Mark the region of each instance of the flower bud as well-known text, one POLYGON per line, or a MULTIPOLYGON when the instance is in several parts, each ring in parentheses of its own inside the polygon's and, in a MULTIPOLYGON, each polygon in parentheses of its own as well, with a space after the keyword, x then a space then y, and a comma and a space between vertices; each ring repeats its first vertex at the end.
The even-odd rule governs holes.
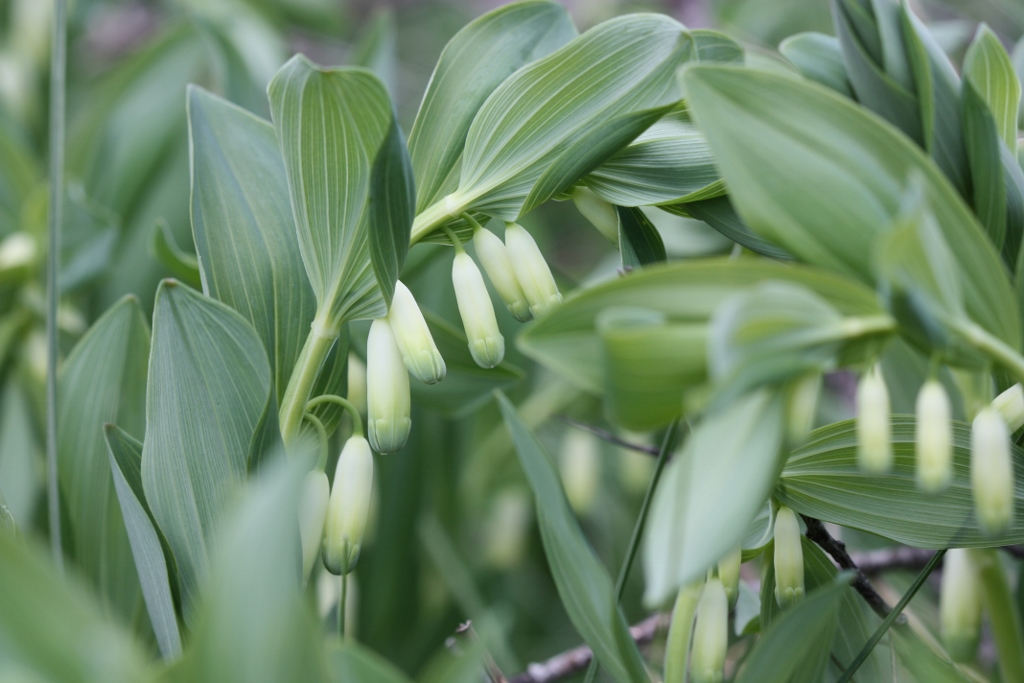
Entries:
POLYGON ((388 314, 388 319, 404 363, 410 374, 426 384, 435 384, 444 378, 446 371, 445 363, 436 346, 426 322, 410 290, 400 281, 396 281, 395 293, 388 314))
POLYGON ((367 414, 367 371, 366 366, 360 358, 351 351, 348 356, 347 371, 347 388, 346 397, 357 409, 360 414, 364 416, 367 414))
POLYGON ((579 514, 586 513, 592 508, 600 486, 601 470, 601 463, 597 438, 585 431, 570 428, 566 433, 559 459, 561 479, 569 502, 573 510, 579 514))
POLYGON ((798 379, 791 383, 787 391, 786 418, 786 435, 790 442, 797 444, 803 441, 813 428, 821 385, 821 374, 813 373, 798 379))
POLYGON ((694 624, 694 619, 704 586, 699 583, 693 583, 680 588, 673 610, 666 643, 664 683, 684 683, 694 624))
POLYGON ((367 342, 367 404, 368 414, 367 425, 370 442, 379 453, 393 453, 401 449, 407 440, 411 426, 410 412, 411 408, 409 377, 387 318, 373 320, 367 342))
POLYGON ((24 232, 15 232, 0 241, 0 275, 10 272, 26 270, 35 263, 38 255, 38 250, 35 242, 30 235, 24 232))
POLYGON ((775 590, 776 599, 780 607, 785 608, 802 598, 804 594, 804 566, 799 523, 794 512, 784 505, 777 511, 774 529, 774 564, 776 585, 775 590))
POLYGON ((323 561, 328 570, 337 575, 346 575, 354 569, 359 556, 369 511, 373 480, 373 457, 368 441, 360 436, 352 436, 346 443, 338 459, 328 506, 322 547, 323 561))
POLYGON ((475 230, 473 237, 474 248, 484 270, 512 316, 523 323, 532 318, 527 300, 518 280, 504 244, 494 233, 483 228, 475 230))
POLYGON ((694 683, 720 683, 724 676, 724 666, 728 645, 728 603, 724 587, 719 579, 712 578, 707 581, 699 601, 694 629, 691 668, 691 678, 694 683))
POLYGON ((862 377, 857 389, 858 423, 857 427, 858 447, 858 463, 863 470, 876 473, 886 472, 891 468, 893 459, 891 443, 890 407, 888 392, 880 369, 877 365, 862 377))
POLYGON ((498 327, 492 303, 480 272, 472 258, 464 252, 458 252, 455 257, 453 265, 452 276, 458 307, 469 343, 469 349, 477 365, 486 368, 493 368, 502 361, 505 349, 504 340, 498 327))
POLYGON ((588 188, 578 185, 572 192, 572 199, 579 212, 601 233, 614 244, 618 244, 618 216, 614 205, 605 200, 588 188))
POLYGON ((919 487, 926 492, 936 493, 944 489, 950 483, 952 475, 952 430, 950 401, 942 384, 935 380, 929 380, 922 387, 916 400, 916 459, 917 479, 919 487))
POLYGON ((717 571, 726 593, 730 607, 735 605, 739 592, 740 569, 742 562, 742 549, 738 546, 719 560, 717 571))
POLYGON ((940 595, 940 618, 942 639, 947 651, 953 660, 959 662, 968 662, 974 659, 980 635, 982 603, 980 581, 977 570, 967 549, 949 549, 944 557, 940 595))
POLYGON ((506 226, 505 242, 514 271, 534 316, 540 316, 561 302, 562 299, 547 263, 531 235, 521 225, 510 223, 506 226))
POLYGON ((1014 515, 1014 472, 1011 453, 1009 432, 998 411, 989 407, 980 411, 973 422, 971 436, 971 475, 976 515, 980 527, 989 535, 1003 531, 1012 523, 1014 515))
POLYGON ((1015 432, 1024 425, 1024 387, 1020 384, 1015 384, 995 398, 992 402, 992 407, 998 410, 1011 433, 1015 432))
POLYGON ((321 546, 322 539, 330 492, 328 479, 325 473, 317 469, 308 473, 304 480, 299 508, 300 533, 303 561, 303 578, 308 579, 321 546))
POLYGON ((509 488, 495 496, 484 526, 483 557, 486 563, 494 569, 507 570, 519 565, 526 553, 532 510, 532 504, 524 492, 516 488, 509 488))

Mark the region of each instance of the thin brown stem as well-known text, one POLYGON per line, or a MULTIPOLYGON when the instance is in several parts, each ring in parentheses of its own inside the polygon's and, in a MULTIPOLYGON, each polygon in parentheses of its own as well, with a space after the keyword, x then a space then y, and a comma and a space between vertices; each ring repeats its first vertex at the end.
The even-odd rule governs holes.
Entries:
POLYGON ((563 415, 558 415, 557 418, 569 425, 586 431, 609 443, 637 452, 657 457, 660 453, 660 449, 657 447, 634 443, 621 438, 611 432, 585 422, 563 415))

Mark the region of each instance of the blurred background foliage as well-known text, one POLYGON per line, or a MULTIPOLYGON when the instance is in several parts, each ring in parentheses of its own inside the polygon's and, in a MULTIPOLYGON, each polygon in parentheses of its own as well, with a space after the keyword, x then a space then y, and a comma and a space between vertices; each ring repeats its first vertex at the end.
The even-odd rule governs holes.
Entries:
MULTIPOLYGON (((198 287, 189 215, 189 150, 185 103, 185 84, 197 83, 267 118, 266 83, 288 56, 299 50, 322 64, 361 64, 375 70, 388 85, 407 131, 438 56, 447 40, 470 19, 502 3, 493 0, 74 0, 70 5, 68 187, 63 264, 62 344, 66 352, 97 317, 124 294, 134 293, 148 312, 159 280, 171 275, 198 287)), ((505 672, 578 643, 550 579, 533 518, 532 500, 486 382, 461 387, 480 396, 468 413, 429 388, 417 394, 412 438, 403 452, 379 459, 377 501, 370 542, 355 574, 355 632, 360 640, 410 673, 419 670, 463 619, 494 620, 490 648, 505 672)), ((42 443, 44 359, 42 278, 47 195, 45 155, 50 6, 43 0, 0 0, 0 494, 8 512, 24 535, 45 534, 42 443)), ((524 418, 561 462, 566 488, 595 549, 610 568, 621 561, 653 461, 649 456, 620 449, 558 419, 561 415, 607 428, 597 401, 535 367, 509 343, 506 361, 524 372, 509 372, 505 387, 519 404, 524 418)), ((833 32, 827 0, 566 0, 580 30, 623 12, 664 11, 692 27, 718 27, 767 55, 787 36, 801 31, 833 32)), ((616 276, 619 252, 566 202, 548 204, 524 220, 551 263, 563 291, 616 276)), ((979 21, 988 22, 1011 49, 1024 32, 1024 4, 1017 0, 921 0, 912 3, 957 62, 979 21)), ((412 251, 403 277, 426 310, 458 324, 447 248, 421 244, 412 251)), ((728 251, 732 243, 702 224, 651 210, 672 259, 728 251)), ((849 414, 848 381, 832 379, 832 400, 824 406, 829 422, 849 414)), ((623 602, 630 620, 642 618, 638 570, 623 602)), ((324 578, 309 598, 330 607, 337 584, 324 578)), ((507 340, 514 339, 518 325, 500 306, 497 314, 507 340)), ((864 533, 846 538, 854 547, 870 548, 879 542, 864 533)), ((356 352, 365 344, 365 325, 352 332, 356 352)), ((657 443, 658 434, 627 435, 637 443, 657 443)), ((909 579, 892 576, 896 591, 909 579)))

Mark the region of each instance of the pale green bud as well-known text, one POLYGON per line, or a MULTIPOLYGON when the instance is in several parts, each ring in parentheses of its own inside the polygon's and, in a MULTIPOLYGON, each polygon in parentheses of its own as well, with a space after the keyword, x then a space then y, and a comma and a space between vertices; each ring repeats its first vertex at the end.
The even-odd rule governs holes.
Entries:
POLYGON ((664 683, 685 683, 686 672, 694 626, 694 619, 703 590, 702 583, 693 583, 681 588, 674 605, 666 643, 664 683))
POLYGON ((858 461, 861 468, 866 471, 876 473, 886 472, 891 468, 893 459, 891 442, 890 403, 887 389, 880 369, 877 365, 862 377, 857 388, 857 398, 858 420, 857 428, 858 446, 858 461))
POLYGON ((971 436, 971 475, 976 515, 979 525, 985 533, 994 534, 1007 528, 1013 522, 1015 483, 1008 428, 997 410, 990 407, 979 412, 973 422, 971 436))
POLYGON ((303 558, 303 579, 308 579, 320 549, 330 493, 328 478, 325 473, 319 470, 313 470, 307 474, 304 480, 299 509, 300 535, 303 558))
POLYGON ((821 376, 815 372, 792 382, 789 387, 787 394, 786 430, 788 439, 794 443, 802 442, 813 427, 821 385, 821 376))
POLYGON ((367 413, 367 367, 355 353, 350 352, 348 356, 347 373, 347 390, 346 397, 357 409, 364 417, 367 413))
POLYGON ((618 216, 614 205, 599 196, 587 187, 577 186, 572 193, 572 200, 579 211, 597 230, 614 244, 618 244, 618 216))
POLYGON ((22 232, 15 232, 0 241, 0 274, 26 269, 33 265, 36 261, 38 256, 38 250, 35 242, 29 234, 22 232))
POLYGON ((464 252, 456 253, 453 265, 452 278, 458 306, 468 340, 470 352, 478 366, 491 369, 501 363, 505 351, 504 339, 499 330, 491 300, 478 267, 469 255, 464 252))
POLYGON ((1024 425, 1024 387, 1020 384, 1015 384, 995 398, 992 402, 992 407, 998 410, 1011 433, 1015 432, 1024 425))
POLYGON ((505 242, 514 271, 522 289, 530 305, 530 309, 534 316, 540 316, 561 302, 562 298, 547 263, 531 235, 521 225, 510 223, 506 226, 505 242))
POLYGON ((352 436, 346 443, 339 456, 328 506, 322 547, 323 561, 328 570, 337 575, 349 574, 354 568, 359 556, 368 517, 373 483, 373 457, 368 441, 360 436, 352 436))
POLYGON ((566 432, 559 458, 560 472, 566 495, 573 510, 580 514, 584 514, 592 508, 600 486, 601 464, 598 441, 596 437, 582 430, 571 429, 566 432))
POLYGON ((367 425, 370 442, 379 453, 393 453, 401 449, 407 441, 411 425, 411 405, 409 377, 387 318, 373 320, 367 342, 367 398, 368 414, 367 425))
POLYGON ((719 579, 722 581, 730 606, 735 605, 739 592, 740 569, 742 562, 742 549, 738 546, 719 560, 717 571, 719 579))
POLYGON ((952 430, 950 401, 945 388, 937 380, 930 380, 922 386, 916 401, 916 464, 918 485, 922 490, 932 493, 939 492, 949 485, 952 475, 952 430))
POLYGON ((775 590, 776 600, 780 607, 786 608, 802 598, 804 594, 804 566, 800 527, 796 515, 790 508, 783 506, 777 511, 774 529, 774 564, 776 585, 775 590))
POLYGON ((506 570, 519 564, 526 552, 532 506, 528 497, 520 489, 508 489, 495 496, 484 527, 484 539, 483 556, 486 562, 495 569, 506 570))
POLYGON ((518 320, 524 322, 532 318, 528 302, 516 275, 504 244, 498 237, 488 230, 481 228, 474 231, 473 239, 474 248, 484 270, 512 316, 518 320))
POLYGON ((951 549, 944 555, 940 596, 940 618, 942 639, 947 651, 954 661, 966 662, 974 660, 980 636, 982 606, 981 587, 977 569, 967 549, 951 549))
POLYGON ((718 578, 710 578, 704 587, 698 606, 693 638, 691 669, 691 678, 694 683, 720 683, 724 676, 724 666, 728 645, 728 602, 725 590, 718 578))
POLYGON ((434 384, 440 382, 445 376, 446 366, 435 344, 425 319, 410 290, 400 281, 396 281, 395 293, 388 314, 388 320, 404 362, 410 374, 426 384, 434 384))

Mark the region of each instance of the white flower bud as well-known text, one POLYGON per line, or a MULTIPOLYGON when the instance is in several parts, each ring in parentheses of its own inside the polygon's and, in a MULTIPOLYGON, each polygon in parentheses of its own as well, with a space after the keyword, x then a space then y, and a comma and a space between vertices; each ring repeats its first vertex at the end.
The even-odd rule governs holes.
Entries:
POLYGON ((27 233, 18 231, 9 235, 0 242, 0 273, 28 267, 36 261, 38 251, 35 241, 27 233))
POLYGON ((519 565, 526 552, 531 518, 532 504, 524 492, 516 488, 510 488, 495 496, 485 523, 482 558, 494 569, 507 570, 519 565))
POLYGON ((738 546, 718 561, 718 576, 724 587, 730 606, 735 604, 739 594, 740 569, 742 562, 742 549, 738 546))
POLYGON ((804 594, 804 566, 799 523, 795 513, 790 508, 782 506, 777 513, 774 528, 774 564, 776 585, 775 590, 776 600, 780 607, 785 608, 802 598, 804 594))
POLYGON ((324 565, 333 573, 340 575, 348 574, 355 566, 359 556, 368 517, 373 481, 373 457, 368 441, 360 436, 352 436, 346 443, 338 459, 327 512, 322 549, 324 565))
POLYGON ((577 186, 572 193, 572 199, 579 212, 601 233, 614 244, 618 244, 618 216, 614 205, 599 196, 587 187, 577 186))
POLYGON ((681 588, 675 601, 665 647, 665 660, 664 683, 685 683, 687 663, 689 658, 691 640, 694 627, 694 619, 703 590, 702 583, 692 583, 681 588))
POLYGON ((313 470, 307 474, 304 480, 299 508, 300 535, 303 559, 303 579, 308 579, 320 549, 330 493, 328 479, 325 473, 319 470, 313 470))
POLYGON ((514 271, 522 289, 530 305, 530 309, 534 316, 540 316, 561 302, 562 298, 547 263, 531 235, 521 225, 510 223, 506 226, 505 242, 514 271))
POLYGON ((473 236, 474 248, 483 268, 511 315, 524 323, 532 318, 528 302, 517 278, 505 246, 499 238, 486 228, 476 229, 473 236))
POLYGON ((499 330, 492 303, 481 274, 472 258, 464 252, 460 252, 455 255, 452 273, 452 278, 458 306, 468 340, 470 352, 478 365, 485 368, 491 368, 501 363, 504 356, 504 339, 499 330))
POLYGON ((992 407, 999 411, 1008 427, 1008 431, 1012 433, 1024 426, 1024 387, 1020 384, 1015 384, 995 398, 992 402, 992 407))
POLYGON ((792 382, 787 392, 786 416, 786 430, 787 438, 794 444, 802 442, 813 428, 821 386, 821 374, 813 373, 792 382))
POLYGON ((393 453, 401 449, 407 440, 411 426, 411 400, 408 374, 387 318, 375 319, 371 326, 367 343, 367 375, 368 435, 373 448, 381 453, 393 453))
POLYGON ((571 429, 566 432, 559 458, 561 479, 568 499, 573 510, 579 514, 584 514, 592 508, 600 488, 601 464, 598 439, 590 433, 576 429, 571 429))
POLYGON ((971 441, 971 475, 976 515, 979 525, 986 533, 995 534, 1004 530, 1012 523, 1014 515, 1014 497, 1015 485, 1009 432, 998 411, 988 406, 979 413, 972 424, 971 441))
POLYGON ((891 469, 893 457, 891 443, 890 405, 889 396, 880 368, 876 366, 862 377, 857 389, 858 423, 857 427, 858 447, 858 461, 861 468, 867 472, 881 473, 891 469))
POLYGON ((435 384, 445 378, 446 366, 435 344, 423 315, 410 290, 400 281, 396 281, 395 291, 388 317, 393 333, 404 362, 410 374, 426 384, 435 384))
POLYGON ((924 491, 934 493, 941 491, 950 483, 952 476, 952 430, 950 401, 946 391, 940 382, 930 379, 922 387, 916 400, 916 465, 918 486, 924 491))
POLYGON ((975 657, 980 635, 982 604, 980 581, 977 570, 967 549, 949 549, 943 559, 943 565, 939 607, 942 639, 947 651, 953 660, 959 662, 972 661, 975 657))
POLYGON ((706 583, 698 605, 696 621, 694 629, 691 668, 691 678, 694 683, 720 683, 724 676, 724 666, 728 645, 728 603, 724 587, 718 578, 711 578, 706 583))

